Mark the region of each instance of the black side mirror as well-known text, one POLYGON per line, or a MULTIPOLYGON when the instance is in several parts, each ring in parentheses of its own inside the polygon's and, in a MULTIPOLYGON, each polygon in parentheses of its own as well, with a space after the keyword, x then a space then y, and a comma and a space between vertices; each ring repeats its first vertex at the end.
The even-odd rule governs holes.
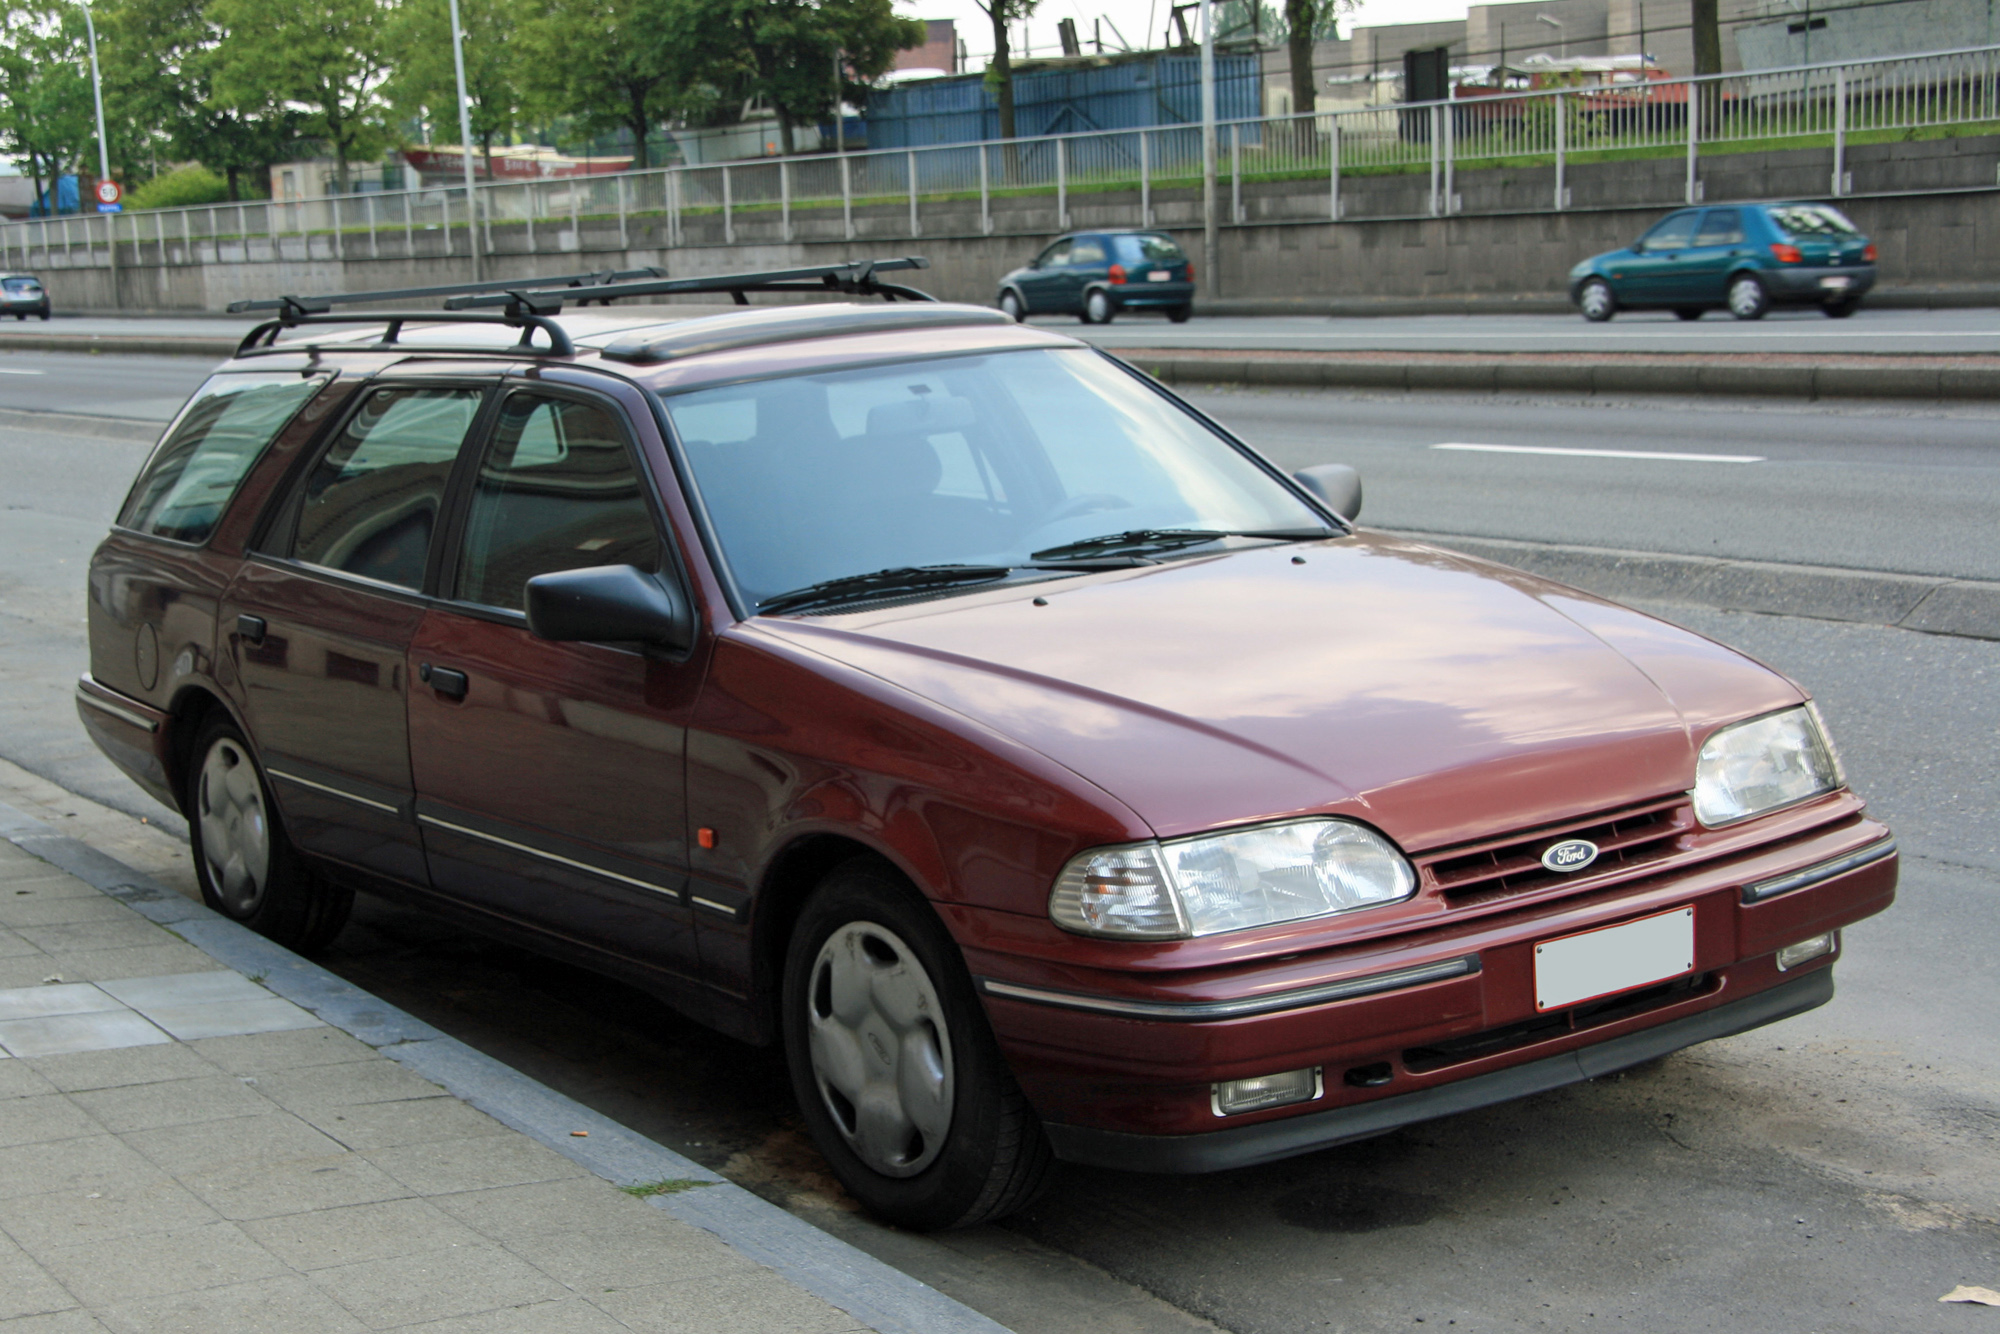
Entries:
POLYGON ((1350 521, 1356 519, 1362 507, 1363 489, 1359 473, 1348 465, 1328 464, 1305 468, 1294 473, 1294 479, 1335 513, 1350 521))
POLYGON ((1632 253, 1637 254, 1643 254, 1646 249, 1646 242, 1644 237, 1634 241, 1629 248, 1632 253))
POLYGON ((526 616, 532 633, 547 640, 644 644, 674 650, 689 648, 693 638, 693 613, 683 596, 656 576, 629 565, 613 565, 554 572, 533 577, 526 584, 526 616))

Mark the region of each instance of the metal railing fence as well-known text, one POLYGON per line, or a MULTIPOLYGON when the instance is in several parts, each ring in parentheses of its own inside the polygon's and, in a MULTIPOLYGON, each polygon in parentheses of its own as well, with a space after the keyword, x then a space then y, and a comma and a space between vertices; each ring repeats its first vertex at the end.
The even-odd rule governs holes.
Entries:
MULTIPOLYGON (((0 268, 100 267, 115 263, 216 263, 279 257, 354 259, 467 256, 474 241, 490 255, 602 251, 764 241, 886 239, 996 231, 996 203, 1031 196, 1040 202, 1014 231, 1068 230, 1074 197, 1123 191, 1137 198, 1117 206, 1134 226, 1156 225, 1155 193, 1201 184, 1201 129, 1194 124, 979 143, 754 160, 475 187, 476 221, 461 187, 31 219, 0 225, 0 268)), ((1494 166, 1554 166, 1553 210, 1569 206, 1566 169, 1574 163, 1685 156, 1685 201, 1700 199, 1702 154, 1823 144, 1831 148, 1830 197, 1852 192, 1845 151, 1855 142, 2000 130, 2000 46, 1712 76, 1545 89, 1456 89, 1450 100, 1221 122, 1217 130, 1223 225, 1246 222, 1245 183, 1317 180, 1325 206, 1312 216, 1350 219, 1342 177, 1426 173, 1425 206, 1433 216, 1456 211, 1458 170, 1494 166)))

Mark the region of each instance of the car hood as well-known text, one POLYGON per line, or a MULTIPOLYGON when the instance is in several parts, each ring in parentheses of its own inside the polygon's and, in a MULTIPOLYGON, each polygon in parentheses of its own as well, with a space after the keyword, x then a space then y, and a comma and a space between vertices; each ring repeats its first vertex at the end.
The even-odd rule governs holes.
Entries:
POLYGON ((1767 668, 1696 635, 1556 584, 1418 544, 1367 534, 1320 543, 1262 548, 1049 584, 1010 587, 878 611, 809 618, 760 618, 750 626, 889 681, 1027 744, 1118 798, 1164 838, 1229 824, 1329 810, 1370 820, 1412 852, 1672 794, 1691 787, 1698 743, 1715 724, 1797 703, 1798 688, 1767 668))

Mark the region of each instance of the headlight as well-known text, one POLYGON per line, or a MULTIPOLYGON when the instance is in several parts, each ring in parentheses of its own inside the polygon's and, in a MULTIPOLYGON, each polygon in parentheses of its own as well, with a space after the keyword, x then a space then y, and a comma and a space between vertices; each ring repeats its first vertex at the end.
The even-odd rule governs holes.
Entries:
POLYGON ((1343 912, 1405 900, 1415 892, 1417 876, 1392 844, 1368 828, 1343 820, 1306 820, 1170 841, 1091 851, 1074 858, 1058 878, 1050 899, 1050 915, 1057 925, 1079 933, 1139 939, 1187 938, 1343 912))
POLYGON ((1711 736, 1700 751, 1693 797, 1696 815, 1702 825, 1712 828, 1729 824, 1835 789, 1844 783, 1838 758, 1819 721, 1816 710, 1809 705, 1724 728, 1711 736))

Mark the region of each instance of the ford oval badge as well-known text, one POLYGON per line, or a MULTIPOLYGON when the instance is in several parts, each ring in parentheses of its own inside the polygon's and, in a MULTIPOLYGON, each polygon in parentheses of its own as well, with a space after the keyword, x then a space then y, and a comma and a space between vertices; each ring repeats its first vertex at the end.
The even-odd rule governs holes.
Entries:
POLYGON ((1572 873, 1586 868, 1596 860, 1599 854, 1599 847, 1588 840, 1574 839, 1559 842, 1549 847, 1541 857, 1541 864, 1550 871, 1560 873, 1572 873))

